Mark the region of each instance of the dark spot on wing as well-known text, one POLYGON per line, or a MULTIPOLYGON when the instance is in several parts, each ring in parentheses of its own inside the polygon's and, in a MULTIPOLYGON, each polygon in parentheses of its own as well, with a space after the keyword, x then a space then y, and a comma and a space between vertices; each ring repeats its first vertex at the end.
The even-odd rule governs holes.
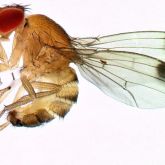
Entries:
POLYGON ((163 78, 165 78, 165 62, 161 62, 158 66, 157 69, 158 75, 163 78))
POLYGON ((106 65, 108 63, 104 60, 100 60, 100 62, 104 65, 106 65))

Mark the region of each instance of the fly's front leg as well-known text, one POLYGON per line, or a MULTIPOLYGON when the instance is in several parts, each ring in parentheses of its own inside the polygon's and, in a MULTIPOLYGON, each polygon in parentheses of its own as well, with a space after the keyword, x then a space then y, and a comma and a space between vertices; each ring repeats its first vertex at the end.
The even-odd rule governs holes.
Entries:
MULTIPOLYGON (((1 76, 1 72, 4 72, 4 73, 2 74, 6 74, 7 72, 8 75, 8 71, 13 77, 13 81, 12 81, 11 85, 5 88, 0 90, 0 103, 4 101, 5 98, 9 95, 10 91, 14 91, 12 90, 16 88, 15 87, 18 83, 19 80, 16 80, 14 76, 13 75, 12 70, 12 69, 17 67, 17 63, 18 64, 22 54, 23 49, 24 50, 22 46, 22 42, 19 40, 19 36, 16 32, 13 43, 12 53, 9 59, 3 47, 0 42, 0 78, 1 76), (7 71, 5 72, 3 71, 7 71)), ((7 77, 6 79, 6 75, 5 76, 5 80, 2 85, 3 85, 7 86, 5 84, 8 79, 7 77)))
MULTIPOLYGON (((10 71, 9 63, 7 55, 2 45, 1 44, 0 42, 0 84, 3 85, 4 85, 2 81, 2 77, 1 77, 4 71, 8 71, 8 70, 10 71)), ((11 88, 11 86, 7 86, 9 87, 6 87, 2 89, 0 89, 0 103, 6 98, 9 93, 9 92, 11 88)), ((0 112, 0 117, 3 113, 4 112, 0 112)))
POLYGON ((0 63, 0 72, 6 71, 10 69, 9 65, 5 63, 0 63))

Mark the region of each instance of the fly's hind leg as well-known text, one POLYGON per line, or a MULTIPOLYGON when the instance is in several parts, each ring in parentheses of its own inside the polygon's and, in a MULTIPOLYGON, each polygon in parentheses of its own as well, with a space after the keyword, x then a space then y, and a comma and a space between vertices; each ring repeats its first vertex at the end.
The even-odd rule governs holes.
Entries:
MULTIPOLYGON (((58 94, 62 96, 65 90, 62 86, 50 83, 38 82, 32 82, 32 88, 34 85, 35 89, 40 89, 44 90, 40 92, 35 92, 35 95, 31 95, 32 92, 28 88, 28 95, 24 95, 13 103, 9 105, 5 106, 4 110, 2 111, 3 113, 7 111, 8 111, 7 122, 3 123, 5 124, 0 125, 0 130, 4 129, 5 128, 10 124, 14 125, 15 126, 20 126, 33 127, 49 121, 55 118, 54 114, 56 114, 59 116, 64 117, 64 116, 69 110, 73 103, 68 99, 63 99, 59 97, 57 97, 58 94)), ((16 95, 20 97, 20 94, 16 95)))
POLYGON ((32 98, 30 99, 35 99, 35 98, 47 96, 53 93, 54 93, 58 92, 61 88, 61 85, 59 85, 52 83, 45 82, 35 81, 30 82, 24 75, 23 77, 21 77, 22 86, 19 89, 16 95, 15 100, 15 101, 19 99, 24 95, 25 91, 28 93, 28 97, 32 98))
MULTIPOLYGON (((21 77, 22 85, 19 89, 16 95, 15 100, 13 103, 8 105, 2 110, 0 115, 2 115, 7 111, 9 112, 8 119, 8 121, 0 126, 0 130, 4 129, 9 123, 12 123, 14 125, 35 126, 33 125, 37 126, 39 123, 46 122, 53 119, 53 118, 52 114, 49 114, 42 106, 45 106, 41 104, 41 107, 40 109, 34 110, 35 108, 35 104, 34 106, 30 106, 37 100, 39 100, 44 97, 57 93, 61 88, 61 87, 62 86, 51 83, 43 82, 39 82, 33 81, 35 82, 28 82, 30 81, 25 78, 27 77, 21 77), (20 122, 19 118, 18 120, 15 111, 20 110, 24 111, 24 109, 26 109, 22 119, 23 122, 20 122), (24 108, 20 108, 23 106, 25 106, 24 108), (28 106, 26 105, 29 103, 30 103, 28 106)), ((1 93, 5 92, 5 90, 4 89, 1 93)), ((38 105, 40 105, 40 102, 36 101, 38 102, 38 105)))
POLYGON ((11 110, 17 108, 18 108, 23 105, 27 104, 36 100, 37 99, 51 95, 56 93, 61 90, 61 86, 52 83, 40 82, 33 81, 35 82, 31 82, 25 77, 21 77, 22 86, 19 89, 17 93, 15 98, 14 103, 11 104, 5 107, 6 110, 11 110))

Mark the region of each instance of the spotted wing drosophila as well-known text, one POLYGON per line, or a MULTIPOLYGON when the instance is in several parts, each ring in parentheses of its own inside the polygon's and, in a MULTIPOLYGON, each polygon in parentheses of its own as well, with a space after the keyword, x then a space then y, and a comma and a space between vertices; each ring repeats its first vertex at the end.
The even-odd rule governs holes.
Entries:
MULTIPOLYGON (((11 32, 15 32, 13 43, 13 49, 10 58, 8 59, 2 46, 0 48, 0 57, 1 61, 0 68, 1 72, 17 68, 22 57, 23 65, 20 71, 20 76, 19 80, 20 84, 18 90, 12 103, 5 106, 1 112, 1 116, 7 112, 6 122, 1 125, 1 130, 8 125, 33 127, 49 121, 53 119, 57 116, 64 117, 71 107, 76 101, 78 94, 78 80, 74 69, 69 66, 70 62, 76 64, 80 72, 84 77, 103 91, 115 99, 128 105, 140 108, 158 108, 165 107, 165 32, 157 31, 148 31, 124 33, 94 38, 73 38, 68 35, 63 28, 51 19, 44 15, 37 14, 28 16, 25 16, 26 6, 13 5, 0 8, 0 30, 1 40, 8 37, 11 32)), ((1 100, 8 97, 9 93, 15 87, 9 86, 0 90, 1 100)), ((12 81, 19 81, 14 79, 12 81)))

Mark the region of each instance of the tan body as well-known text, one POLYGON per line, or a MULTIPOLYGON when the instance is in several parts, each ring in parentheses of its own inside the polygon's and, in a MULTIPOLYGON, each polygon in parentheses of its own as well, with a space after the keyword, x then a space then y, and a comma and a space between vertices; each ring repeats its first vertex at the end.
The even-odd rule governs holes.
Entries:
POLYGON ((61 27, 48 17, 41 15, 31 15, 25 19, 25 21, 15 32, 13 51, 10 60, 10 67, 16 67, 22 55, 23 58, 23 68, 21 72, 22 88, 21 86, 19 90, 15 99, 14 103, 6 107, 6 109, 11 111, 8 115, 8 119, 13 125, 20 126, 36 126, 53 119, 56 114, 62 117, 67 113, 72 105, 76 100, 78 94, 77 77, 74 70, 69 67, 69 63, 79 60, 74 50, 71 45, 69 36, 66 33, 61 27))
POLYGON ((165 32, 159 31, 142 31, 123 33, 97 37, 77 38, 69 37, 65 31, 59 25, 49 18, 43 15, 31 15, 25 18, 25 13, 28 9, 27 6, 16 5, 6 6, 0 9, 0 23, 4 26, 0 26, 0 40, 7 39, 11 32, 15 32, 11 57, 8 59, 3 48, 0 43, 0 72, 7 70, 11 73, 13 68, 17 68, 21 58, 23 59, 23 66, 20 72, 20 79, 17 81, 13 78, 13 84, 3 89, 0 90, 0 103, 4 100, 11 91, 15 88, 14 84, 21 84, 19 89, 12 104, 5 106, 0 113, 0 118, 6 111, 8 121, 0 126, 1 130, 11 123, 16 126, 37 126, 45 122, 52 120, 56 115, 64 117, 71 107, 76 101, 78 94, 78 81, 75 71, 68 65, 72 62, 76 64, 82 76, 99 88, 105 93, 117 100, 128 105, 139 108, 161 108, 165 107, 165 79, 164 70, 165 62, 164 54, 165 32))

